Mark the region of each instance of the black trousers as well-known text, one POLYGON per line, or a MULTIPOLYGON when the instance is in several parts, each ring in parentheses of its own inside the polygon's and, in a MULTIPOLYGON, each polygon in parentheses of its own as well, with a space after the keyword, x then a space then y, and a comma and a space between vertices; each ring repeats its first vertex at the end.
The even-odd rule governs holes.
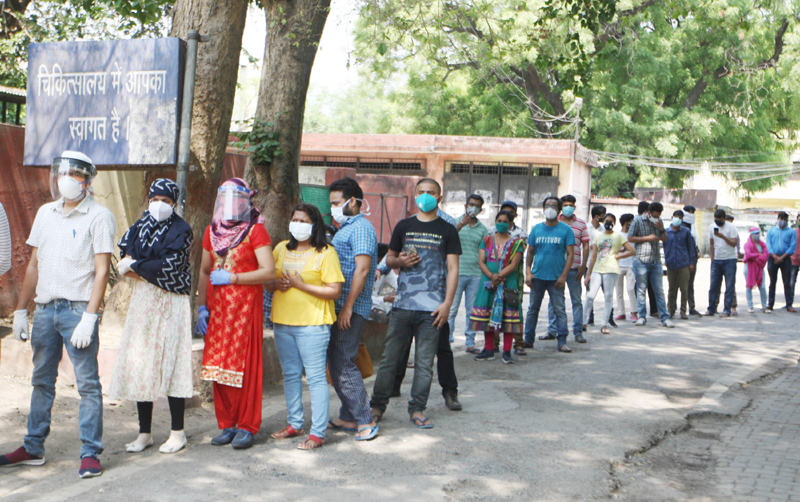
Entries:
POLYGON ((774 307, 778 273, 780 271, 782 278, 786 303, 786 307, 792 307, 794 298, 791 282, 792 269, 791 258, 787 257, 780 264, 776 264, 770 255, 767 265, 767 269, 770 280, 768 291, 768 306, 771 310, 774 307))
MULTIPOLYGON (((454 367, 454 358, 449 339, 450 334, 449 323, 445 322, 439 332, 439 344, 437 352, 437 368, 438 380, 441 387, 443 395, 449 392, 457 393, 458 387, 458 383, 454 367)), ((397 363, 394 387, 395 392, 399 391, 406 372, 408 360, 410 356, 411 342, 411 340, 405 350, 404 356, 397 363)))

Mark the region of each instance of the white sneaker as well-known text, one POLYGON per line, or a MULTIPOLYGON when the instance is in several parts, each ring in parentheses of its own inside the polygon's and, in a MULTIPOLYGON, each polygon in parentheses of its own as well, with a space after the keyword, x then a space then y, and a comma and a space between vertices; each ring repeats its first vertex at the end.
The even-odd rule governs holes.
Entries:
POLYGON ((645 326, 646 324, 646 319, 642 318, 640 318, 636 321, 635 326, 645 326))
POLYGON ((675 326, 675 325, 672 321, 668 320, 666 320, 662 322, 662 324, 663 326, 669 328, 674 328, 675 326))
POLYGON ((748 313, 754 313, 755 311, 753 307, 749 307, 751 308, 748 308, 748 313))
POLYGON ((140 433, 136 440, 134 442, 126 444, 126 452, 140 452, 153 445, 154 444, 152 438, 151 434, 140 433))

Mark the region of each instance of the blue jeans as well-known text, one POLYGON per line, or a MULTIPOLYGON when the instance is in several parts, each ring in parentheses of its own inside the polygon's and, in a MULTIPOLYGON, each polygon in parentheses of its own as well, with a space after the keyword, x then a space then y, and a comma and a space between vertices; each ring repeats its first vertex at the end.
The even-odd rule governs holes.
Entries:
POLYGON ((305 370, 312 406, 312 425, 309 433, 324 439, 329 417, 329 393, 326 375, 327 352, 330 338, 330 325, 292 326, 275 323, 274 328, 275 341, 284 377, 284 388, 287 407, 289 425, 298 430, 304 427, 304 416, 302 400, 302 375, 305 370))
POLYGON ((633 269, 636 279, 638 318, 646 322, 647 316, 647 304, 646 306, 648 284, 652 287, 655 295, 657 308, 660 315, 661 322, 668 320, 669 316, 663 289, 663 268, 660 261, 652 263, 643 263, 638 258, 634 258, 633 265, 633 269))
MULTIPOLYGON (((767 308, 767 296, 765 284, 767 278, 763 276, 761 286, 758 286, 760 292, 762 309, 767 308)), ((748 305, 749 310, 754 308, 753 303, 752 288, 746 288, 746 298, 748 305)), ((745 279, 747 279, 749 264, 745 264, 744 269, 744 275, 745 279)))
POLYGON ((440 344, 440 330, 434 327, 431 312, 406 310, 393 308, 385 341, 385 347, 375 380, 370 406, 383 414, 387 408, 397 375, 397 364, 405 354, 413 337, 416 339, 414 376, 408 406, 409 415, 419 412, 423 412, 426 408, 432 381, 433 362, 440 344))
MULTIPOLYGON (((577 276, 577 269, 571 269, 567 277, 566 286, 568 289, 571 302, 573 317, 573 336, 582 336, 583 328, 583 323, 584 313, 582 301, 582 283, 583 277, 577 276)), ((553 308, 552 303, 549 303, 548 310, 548 317, 549 323, 547 333, 554 334, 557 332, 556 325, 556 317, 553 308)))
POLYGON ((534 278, 531 290, 530 303, 526 318, 525 329, 525 341, 532 345, 535 339, 535 332, 538 318, 545 292, 549 295, 550 304, 554 311, 556 318, 556 328, 557 346, 560 347, 566 343, 568 333, 567 316, 565 306, 565 298, 564 289, 557 289, 555 286, 556 281, 547 281, 534 278))
POLYGON ((461 301, 463 293, 466 293, 465 299, 466 319, 466 328, 465 332, 467 348, 474 347, 475 331, 469 328, 471 311, 473 307, 481 282, 482 276, 459 276, 459 279, 453 303, 449 316, 449 331, 450 343, 454 342, 454 331, 455 321, 461 301))
POLYGON ((81 397, 79 409, 80 438, 82 442, 80 458, 96 457, 103 452, 102 437, 103 428, 102 417, 102 391, 98 373, 97 357, 99 346, 98 329, 96 325, 90 345, 80 350, 74 347, 70 340, 73 331, 80 321, 87 307, 87 302, 72 302, 65 300, 55 300, 47 304, 36 304, 31 335, 34 368, 31 382, 33 389, 27 425, 28 432, 24 439, 24 448, 31 455, 44 456, 44 443, 50 431, 51 411, 55 397, 55 386, 59 364, 65 347, 74 368, 78 391, 81 397))
POLYGON ((711 279, 709 294, 709 305, 708 312, 712 313, 716 313, 723 277, 725 278, 725 283, 726 287, 725 291, 723 312, 730 315, 735 293, 735 286, 737 259, 733 258, 725 260, 712 260, 710 273, 711 279))

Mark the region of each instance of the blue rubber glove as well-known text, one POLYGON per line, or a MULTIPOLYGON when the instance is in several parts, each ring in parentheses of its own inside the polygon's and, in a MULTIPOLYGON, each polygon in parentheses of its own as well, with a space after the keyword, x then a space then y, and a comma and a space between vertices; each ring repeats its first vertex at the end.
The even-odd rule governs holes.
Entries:
POLYGON ((209 312, 206 306, 198 306, 198 314, 195 331, 201 335, 201 336, 205 336, 207 331, 208 326, 209 312))
POLYGON ((211 272, 210 277, 210 281, 213 286, 229 285, 232 274, 222 269, 218 269, 211 272))

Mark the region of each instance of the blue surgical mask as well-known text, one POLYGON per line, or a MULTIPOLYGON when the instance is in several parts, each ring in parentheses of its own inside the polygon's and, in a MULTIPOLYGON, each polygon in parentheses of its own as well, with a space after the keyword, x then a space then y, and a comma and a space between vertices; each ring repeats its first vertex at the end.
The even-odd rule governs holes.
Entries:
POLYGON ((779 228, 783 229, 787 227, 787 223, 789 223, 785 220, 778 220, 778 222, 777 223, 779 228))
POLYGON ((574 215, 575 210, 575 206, 564 206, 562 210, 562 214, 567 217, 570 218, 574 215))
POLYGON ((672 225, 675 227, 680 227, 682 224, 682 219, 677 217, 673 217, 672 221, 672 225))
POLYGON ((496 225, 496 229, 498 233, 504 233, 508 232, 509 227, 509 223, 505 222, 497 222, 496 225))
POLYGON ((436 209, 438 203, 436 198, 429 194, 422 194, 416 197, 416 204, 419 209, 423 212, 430 212, 436 209))

